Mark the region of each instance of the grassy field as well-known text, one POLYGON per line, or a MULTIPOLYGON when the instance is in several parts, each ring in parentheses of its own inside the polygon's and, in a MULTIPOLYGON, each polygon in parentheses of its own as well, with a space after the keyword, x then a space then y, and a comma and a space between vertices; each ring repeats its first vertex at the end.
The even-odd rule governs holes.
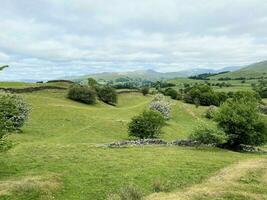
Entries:
MULTIPOLYGON (((9 140, 14 143, 14 147, 5 153, 0 153, 0 200, 27 199, 58 199, 63 200, 86 199, 106 199, 109 194, 117 193, 120 188, 127 184, 133 183, 143 190, 145 196, 153 193, 153 182, 158 179, 168 182, 170 192, 180 190, 195 184, 200 184, 219 170, 231 164, 248 159, 266 158, 262 155, 245 154, 212 148, 192 148, 151 146, 114 149, 107 148, 102 145, 121 140, 128 139, 127 124, 132 116, 136 115, 146 108, 152 97, 150 96, 145 97, 137 93, 125 94, 120 94, 118 106, 114 107, 101 103, 91 106, 79 103, 66 99, 66 91, 50 90, 39 91, 22 95, 32 107, 30 116, 21 133, 15 133, 9 136, 9 140)), ((204 107, 197 107, 178 101, 172 101, 173 110, 172 118, 164 129, 165 134, 161 137, 169 141, 180 138, 186 138, 200 122, 212 123, 203 118, 204 107)))

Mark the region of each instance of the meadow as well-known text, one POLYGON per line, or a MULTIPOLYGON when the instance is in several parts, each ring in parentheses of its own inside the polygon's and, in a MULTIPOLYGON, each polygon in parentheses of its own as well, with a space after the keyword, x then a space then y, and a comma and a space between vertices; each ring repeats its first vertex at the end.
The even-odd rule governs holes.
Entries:
MULTIPOLYGON (((131 118, 143 111, 151 100, 153 96, 143 96, 139 93, 118 94, 118 103, 116 107, 99 102, 95 105, 88 105, 72 101, 66 98, 66 90, 45 90, 36 92, 21 94, 31 106, 31 115, 20 133, 14 133, 9 136, 8 140, 13 142, 13 147, 6 152, 0 153, 0 200, 27 199, 60 199, 64 200, 85 199, 107 199, 110 195, 118 192, 120 188, 128 184, 133 184, 140 188, 147 197, 153 193, 153 184, 157 179, 167 183, 170 194, 184 190, 196 184, 203 184, 212 176, 216 175, 221 169, 235 163, 249 159, 267 159, 266 155, 257 154, 241 153, 215 148, 201 147, 197 148, 185 147, 152 146, 117 148, 107 148, 105 144, 128 139, 127 125, 131 118)), ((202 116, 206 108, 201 106, 197 108, 193 105, 186 104, 181 101, 172 101, 172 118, 164 128, 162 138, 168 141, 185 138, 202 122, 214 125, 202 116)), ((0 85, 10 86, 2 82, 0 85)), ((222 197, 221 199, 231 199, 222 197)))

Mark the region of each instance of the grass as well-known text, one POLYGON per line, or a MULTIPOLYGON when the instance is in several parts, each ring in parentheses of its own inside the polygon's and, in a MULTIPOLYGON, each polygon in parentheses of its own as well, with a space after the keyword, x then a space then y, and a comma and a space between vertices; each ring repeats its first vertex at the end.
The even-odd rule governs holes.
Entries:
MULTIPOLYGON (((137 185, 146 196, 153 192, 153 184, 157 178, 170 184, 168 190, 173 191, 200 183, 222 168, 240 160, 263 157, 259 155, 237 153, 214 148, 189 148, 150 146, 115 149, 105 148, 103 144, 128 138, 127 129, 127 124, 133 116, 138 114, 146 108, 152 97, 148 96, 145 97, 138 93, 124 94, 119 95, 118 106, 114 107, 101 103, 89 106, 66 99, 66 91, 50 90, 39 91, 22 95, 31 106, 32 110, 29 119, 23 128, 22 133, 9 135, 9 140, 14 143, 14 147, 5 153, 0 153, 0 199, 47 199, 51 198, 60 200, 89 199, 105 199, 108 195, 117 193, 121 187, 127 184, 137 185), (22 182, 25 188, 17 190, 14 184, 20 188, 22 182)), ((207 109, 203 107, 197 107, 178 101, 172 101, 173 107, 172 118, 164 129, 165 134, 161 137, 169 141, 179 138, 186 138, 200 122, 212 123, 203 118, 203 112, 207 109)))
POLYGON ((164 200, 168 199, 169 200, 207 200, 252 200, 262 200, 267 198, 267 190, 266 186, 267 180, 267 158, 263 159, 253 159, 240 162, 237 164, 228 167, 222 170, 204 183, 188 188, 185 190, 167 194, 166 193, 156 194, 151 195, 148 199, 158 200, 156 199, 164 200))

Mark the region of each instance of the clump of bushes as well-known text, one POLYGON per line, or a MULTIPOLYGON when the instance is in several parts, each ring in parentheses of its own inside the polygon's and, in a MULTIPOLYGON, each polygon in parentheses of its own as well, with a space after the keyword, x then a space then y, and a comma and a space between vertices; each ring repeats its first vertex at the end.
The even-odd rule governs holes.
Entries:
POLYGON ((169 119, 170 118, 171 110, 171 106, 169 102, 165 99, 164 95, 160 94, 157 94, 151 102, 149 106, 150 109, 158 112, 166 119, 169 119))
POLYGON ((161 130, 162 128, 165 124, 165 120, 164 118, 159 112, 151 110, 147 110, 149 111, 145 111, 139 115, 133 118, 129 124, 128 127, 129 136, 131 136, 136 137, 141 139, 150 138, 156 138, 161 134, 161 130))
POLYGON ((24 99, 19 96, 7 93, 0 92, 0 151, 1 151, 10 147, 11 143, 6 140, 6 135, 11 132, 14 131, 18 131, 23 125, 28 117, 29 111, 30 109, 28 105, 24 100, 24 99))
POLYGON ((216 113, 216 111, 219 109, 215 106, 209 106, 205 113, 204 114, 205 117, 209 119, 213 119, 216 113))
POLYGON ((149 95, 149 92, 150 88, 146 86, 141 88, 141 92, 145 97, 148 93, 149 95))
POLYGON ((82 85, 75 84, 70 87, 68 93, 68 98, 73 100, 88 104, 95 104, 96 102, 96 92, 94 88, 86 86, 82 86, 82 85))
POLYGON ((260 112, 258 108, 258 99, 250 95, 238 95, 238 97, 234 97, 224 102, 215 116, 215 121, 217 121, 219 127, 225 132, 228 137, 227 146, 234 148, 238 147, 241 145, 246 145, 257 146, 266 143, 267 139, 267 131, 266 124, 262 120, 260 112))
POLYGON ((200 144, 211 145, 217 146, 218 145, 225 144, 228 140, 228 138, 226 134, 221 130, 217 128, 212 127, 205 125, 200 125, 189 137, 189 139, 195 141, 199 142, 200 144))
POLYGON ((219 96, 215 93, 211 87, 205 84, 201 84, 197 85, 192 86, 194 87, 187 88, 186 94, 184 95, 184 99, 186 103, 187 103, 195 104, 196 100, 199 104, 199 105, 206 106, 214 105, 216 106, 220 105, 220 101, 219 96))
POLYGON ((21 128, 28 117, 29 111, 30 110, 28 105, 24 100, 22 97, 15 95, 7 93, 0 93, 0 137, 3 136, 3 132, 10 132, 19 130, 21 128))
POLYGON ((178 95, 178 93, 175 89, 171 88, 167 88, 166 90, 165 88, 164 95, 169 96, 173 99, 177 99, 178 95))
POLYGON ((116 91, 113 87, 106 85, 105 86, 99 87, 97 89, 97 94, 99 98, 99 99, 105 103, 112 105, 115 105, 117 102, 117 95, 116 91))

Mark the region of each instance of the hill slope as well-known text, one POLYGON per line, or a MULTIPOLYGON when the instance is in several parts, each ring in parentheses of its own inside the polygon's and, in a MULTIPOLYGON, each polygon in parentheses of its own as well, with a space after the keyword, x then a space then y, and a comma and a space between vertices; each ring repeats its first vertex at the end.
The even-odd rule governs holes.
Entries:
MULTIPOLYGON (((105 148, 104 144, 128 138, 127 125, 131 118, 146 108, 152 96, 144 96, 138 93, 120 94, 118 98, 119 104, 115 107, 100 103, 93 105, 87 105, 75 102, 66 98, 66 91, 47 90, 31 93, 21 94, 31 106, 32 110, 29 119, 23 128, 22 133, 9 135, 9 139, 15 143, 14 147, 5 153, 0 153, 0 199, 10 200, 41 199, 73 200, 88 199, 105 199, 110 194, 116 193, 122 186, 132 183, 141 188, 146 195, 153 193, 152 186, 154 181, 159 179, 170 184, 170 191, 199 183, 213 174, 218 170, 239 160, 255 157, 257 155, 243 154, 212 148, 207 149, 197 148, 167 147, 156 146, 120 148, 105 148)), ((164 129, 163 139, 170 141, 179 138, 185 138, 203 120, 208 123, 212 123, 203 118, 204 107, 197 108, 193 105, 189 105, 179 101, 173 101, 173 109, 172 118, 164 129)))
POLYGON ((210 78, 214 79, 223 78, 224 78, 228 77, 233 79, 236 78, 242 78, 240 77, 247 78, 254 78, 267 77, 267 61, 263 61, 261 62, 255 63, 236 71, 227 73, 225 74, 218 75, 210 78))
POLYGON ((151 70, 140 70, 124 72, 106 72, 93 74, 77 77, 70 77, 66 79, 68 79, 76 81, 80 81, 88 79, 90 77, 95 79, 99 81, 103 80, 108 81, 113 81, 117 79, 124 78, 126 78, 135 80, 139 79, 152 81, 163 80, 173 79, 179 77, 186 77, 200 74, 205 73, 215 73, 225 71, 231 71, 237 68, 233 67, 228 67, 218 70, 211 69, 197 68, 188 70, 184 70, 175 72, 168 72, 164 73, 155 71, 150 69, 151 70))

